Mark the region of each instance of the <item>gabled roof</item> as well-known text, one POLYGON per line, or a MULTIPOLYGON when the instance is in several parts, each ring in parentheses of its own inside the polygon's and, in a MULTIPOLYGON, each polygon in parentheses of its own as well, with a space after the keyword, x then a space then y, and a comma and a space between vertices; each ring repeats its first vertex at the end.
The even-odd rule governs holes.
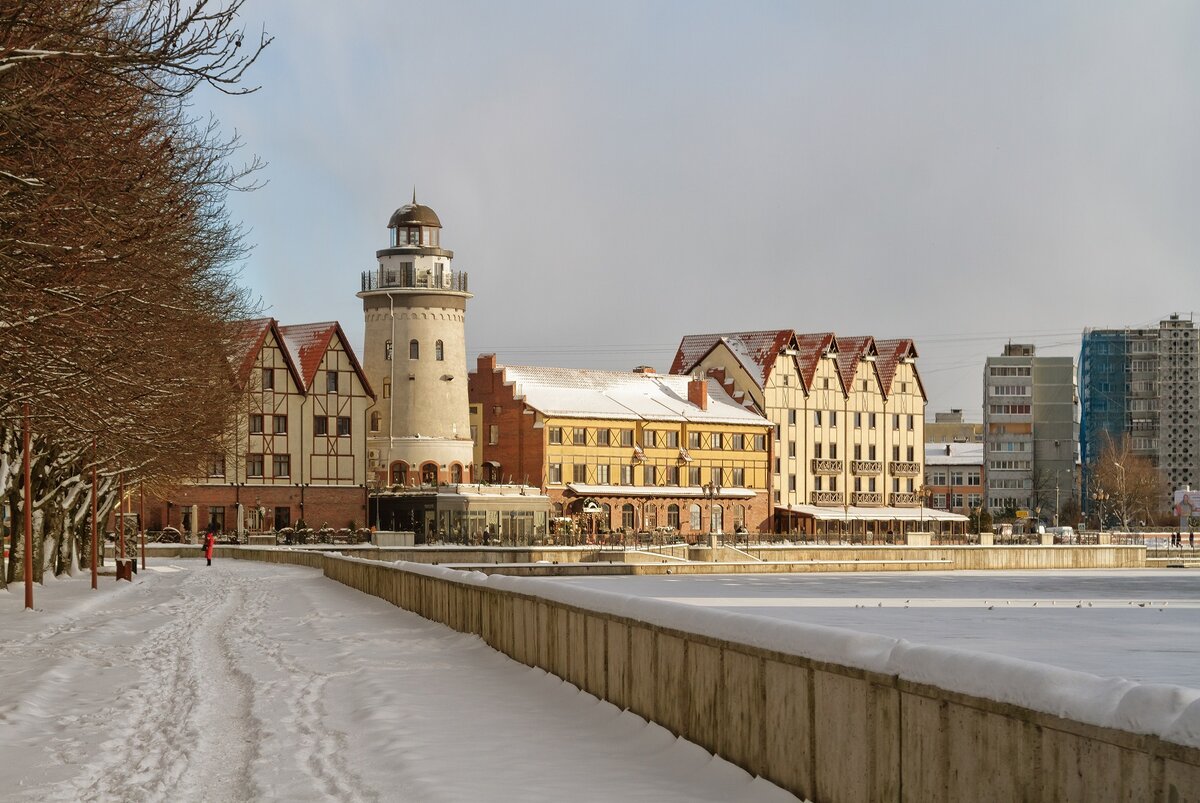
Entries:
POLYGON ((796 345, 799 353, 797 358, 797 362, 805 387, 813 388, 816 371, 821 359, 827 352, 836 355, 839 350, 839 342, 832 332, 824 333, 802 334, 796 334, 796 345))
POLYGON ((316 374, 333 338, 338 338, 366 392, 374 398, 374 393, 353 350, 350 346, 338 321, 283 326, 278 328, 286 351, 290 353, 299 369, 302 389, 307 393, 312 387, 316 374))
POLYGON ((670 368, 670 374, 689 374, 719 343, 724 343, 746 371, 754 380, 760 389, 764 388, 776 361, 777 355, 789 345, 794 335, 791 329, 689 335, 683 338, 670 368))
MULTIPOLYGON (((902 359, 914 360, 919 356, 912 339, 904 338, 902 339, 889 339, 876 341, 876 345, 879 355, 877 362, 877 368, 885 397, 891 394, 897 367, 902 359)), ((913 368, 914 377, 924 397, 925 391, 914 363, 913 368)))
POLYGON ((513 386, 514 397, 546 416, 658 421, 691 421, 695 422, 770 425, 766 419, 744 407, 728 396, 715 379, 705 379, 708 399, 706 411, 688 400, 689 376, 633 373, 534 366, 496 366, 505 383, 513 386))
MULTIPOLYGON (((838 337, 839 350, 837 355, 838 369, 844 389, 848 392, 852 389, 859 362, 865 357, 877 357, 877 351, 874 340, 871 336, 838 337)), ((878 382, 878 373, 876 377, 878 382)))
POLYGON ((276 320, 272 318, 259 318, 234 323, 234 358, 237 363, 236 380, 239 386, 244 388, 248 382, 255 363, 265 344, 268 335, 273 333, 283 355, 289 371, 298 387, 304 388, 296 363, 291 354, 276 320))

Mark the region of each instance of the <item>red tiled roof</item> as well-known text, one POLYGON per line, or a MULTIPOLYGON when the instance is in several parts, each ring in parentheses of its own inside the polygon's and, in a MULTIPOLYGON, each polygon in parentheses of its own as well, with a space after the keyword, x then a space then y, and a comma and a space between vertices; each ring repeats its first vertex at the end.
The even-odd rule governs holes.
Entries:
MULTIPOLYGON (((918 356, 912 338, 880 340, 875 342, 879 353, 877 368, 885 397, 891 393, 897 367, 901 359, 908 357, 914 358, 918 356)), ((914 364, 913 371, 918 385, 924 396, 924 389, 914 364)))
POLYGON ((777 355, 788 345, 793 335, 792 329, 689 335, 683 338, 670 368, 670 374, 688 374, 719 343, 724 343, 756 382, 760 388, 764 387, 774 366, 777 355))
POLYGON ((243 387, 248 380, 255 361, 274 322, 270 317, 232 322, 230 326, 236 381, 243 387))
POLYGON ((871 336, 855 336, 851 337, 838 337, 839 352, 837 357, 838 367, 844 388, 848 390, 852 388, 859 361, 865 355, 873 354, 875 350, 874 341, 871 336))
POLYGON ((311 387, 319 366, 328 348, 337 326, 337 322, 321 322, 278 327, 285 347, 289 351, 299 370, 302 388, 306 391, 311 387))
POLYGON ((836 350, 839 343, 832 332, 826 333, 796 334, 796 342, 799 353, 797 361, 805 387, 809 388, 813 387, 816 371, 823 354, 830 349, 836 350))

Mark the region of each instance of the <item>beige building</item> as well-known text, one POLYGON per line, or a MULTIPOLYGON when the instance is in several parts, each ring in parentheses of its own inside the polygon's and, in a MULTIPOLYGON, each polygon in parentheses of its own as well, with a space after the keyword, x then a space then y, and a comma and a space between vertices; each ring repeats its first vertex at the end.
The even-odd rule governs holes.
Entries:
POLYGON ((316 529, 325 524, 335 529, 366 524, 366 462, 367 412, 374 394, 339 324, 331 322, 282 327, 273 318, 246 321, 241 328, 236 378, 246 397, 242 413, 225 438, 222 451, 213 454, 198 481, 177 489, 150 510, 151 528, 172 525, 191 534, 214 522, 222 531, 275 530, 303 522, 316 529))
POLYGON ((876 341, 873 337, 838 337, 832 333, 798 334, 793 329, 685 336, 672 364, 671 373, 714 377, 736 398, 744 398, 775 425, 772 488, 776 530, 816 532, 834 525, 851 530, 903 530, 919 518, 921 481, 923 475, 925 394, 916 367, 917 351, 910 339, 876 341))

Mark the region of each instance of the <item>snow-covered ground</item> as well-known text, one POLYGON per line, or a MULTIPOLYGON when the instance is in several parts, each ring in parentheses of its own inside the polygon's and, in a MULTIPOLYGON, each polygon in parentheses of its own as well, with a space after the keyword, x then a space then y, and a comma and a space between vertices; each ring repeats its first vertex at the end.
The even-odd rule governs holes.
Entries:
POLYGON ((514 663, 475 638, 459 634, 298 567, 218 560, 211 569, 199 561, 159 559, 128 585, 106 577, 94 593, 87 578, 51 581, 36 590, 37 612, 24 612, 21 587, 0 594, 0 797, 28 801, 121 800, 221 801, 264 800, 553 801, 783 801, 795 798, 653 725, 539 671, 514 663))
POLYGON ((630 595, 884 635, 917 643, 994 653, 1109 677, 1200 688, 1200 571, 1163 570, 797 574, 561 578, 555 582, 630 595))

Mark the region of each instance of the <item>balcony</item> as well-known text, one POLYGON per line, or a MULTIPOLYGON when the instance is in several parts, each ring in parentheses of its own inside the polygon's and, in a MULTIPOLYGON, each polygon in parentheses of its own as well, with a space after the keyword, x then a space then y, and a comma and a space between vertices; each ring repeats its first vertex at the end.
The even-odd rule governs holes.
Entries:
POLYGON ((877 475, 882 474, 883 466, 881 461, 869 461, 855 460, 850 463, 851 473, 855 475, 877 475))
POLYGON ((920 505, 920 496, 915 493, 890 493, 890 505, 898 507, 911 507, 920 505))
POLYGON ((904 477, 917 477, 921 472, 921 463, 908 461, 890 461, 890 472, 893 476, 904 477))
POLYGON ((851 504, 858 506, 882 506, 884 503, 884 494, 880 492, 855 492, 851 494, 851 504))
POLYGON ((391 268, 379 268, 371 271, 363 271, 361 275, 361 291, 365 292, 388 289, 418 289, 445 290, 468 293, 468 274, 463 271, 443 270, 439 274, 429 270, 410 270, 391 268))
POLYGON ((843 493, 839 491, 811 491, 811 504, 828 506, 835 505, 843 505, 843 493))
POLYGON ((826 459, 813 459, 811 463, 813 473, 819 475, 841 475, 843 468, 843 462, 840 460, 826 459))

